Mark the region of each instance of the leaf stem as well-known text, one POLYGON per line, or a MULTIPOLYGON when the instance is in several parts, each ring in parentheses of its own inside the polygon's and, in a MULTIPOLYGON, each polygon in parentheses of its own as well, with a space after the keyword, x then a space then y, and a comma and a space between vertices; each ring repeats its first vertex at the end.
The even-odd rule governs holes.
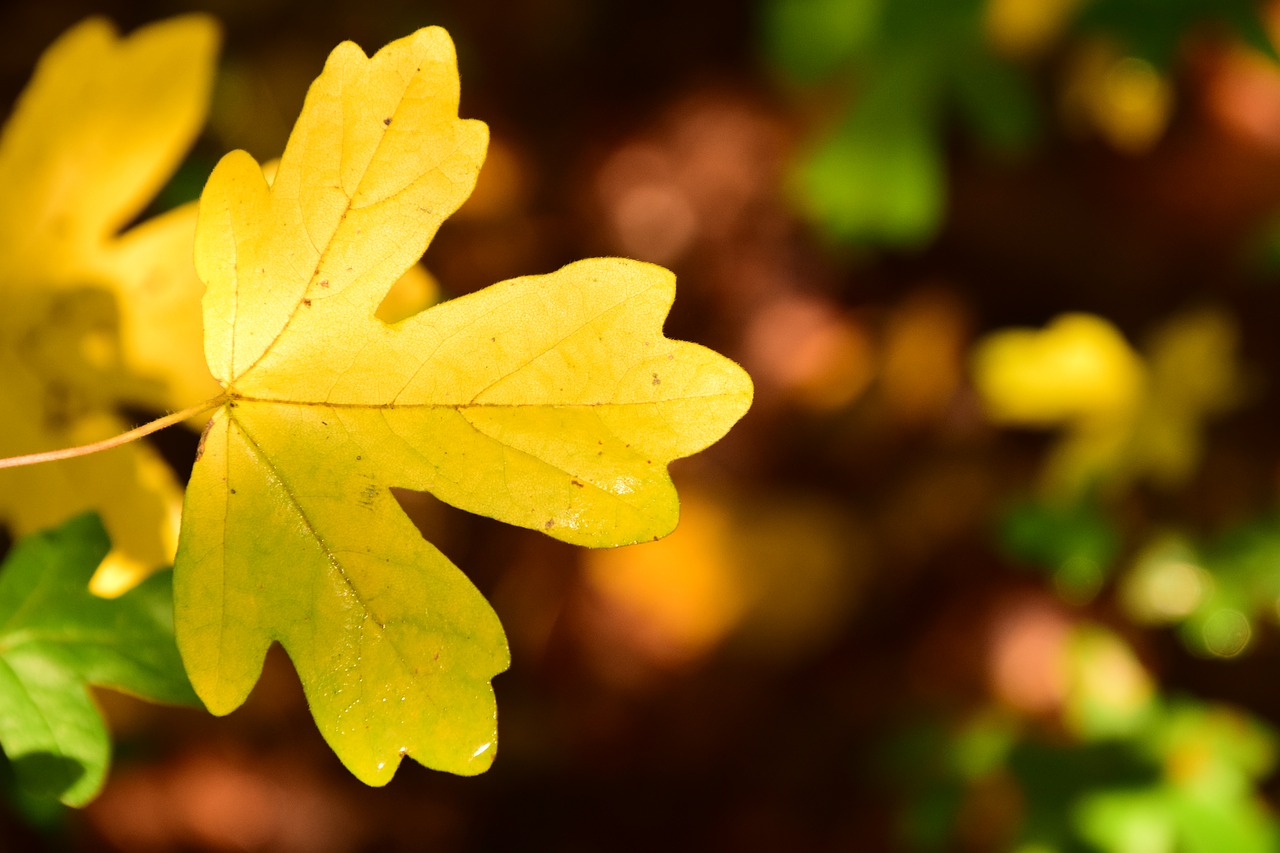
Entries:
POLYGON ((185 409, 162 417, 137 427, 119 435, 89 444, 63 449, 40 452, 0 459, 0 469, 19 467, 73 458, 111 449, 133 441, 220 406, 228 399, 224 393, 185 409))

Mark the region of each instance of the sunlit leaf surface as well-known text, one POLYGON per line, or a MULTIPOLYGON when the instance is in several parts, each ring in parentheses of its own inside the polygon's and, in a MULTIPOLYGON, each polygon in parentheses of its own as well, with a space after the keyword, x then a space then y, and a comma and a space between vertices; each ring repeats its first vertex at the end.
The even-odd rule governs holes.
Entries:
MULTIPOLYGON (((0 138, 0 304, 0 457, 89 443, 120 433, 129 426, 115 413, 120 404, 160 410, 186 407, 218 390, 200 358, 200 287, 191 259, 196 210, 191 204, 118 234, 170 176, 204 120, 212 76, 217 27, 207 16, 187 16, 148 26, 121 40, 104 20, 91 19, 70 30, 47 51, 0 138)), ((105 454, 32 468, 0 471, 0 517, 20 534, 57 524, 71 514, 90 509, 100 512, 115 546, 98 583, 116 591, 172 559, 177 537, 180 489, 157 455, 144 445, 134 444, 105 454)))
POLYGON ((244 151, 223 158, 204 191, 196 242, 196 265, 208 288, 204 302, 207 361, 228 395, 208 427, 187 494, 175 578, 178 637, 194 686, 212 711, 225 714, 242 703, 257 679, 267 647, 279 640, 297 667, 315 719, 328 742, 357 777, 376 785, 390 779, 403 755, 457 774, 481 772, 493 761, 496 732, 491 678, 509 663, 506 642, 495 615, 471 583, 413 528, 388 487, 427 490, 453 505, 587 546, 618 545, 661 537, 676 525, 677 500, 665 466, 716 441, 747 409, 751 382, 737 365, 699 346, 666 339, 660 330, 674 295, 674 276, 662 268, 616 258, 581 261, 550 274, 509 280, 388 325, 374 315, 390 286, 420 256, 441 222, 461 204, 474 185, 488 138, 483 123, 457 118, 459 86, 453 47, 445 31, 430 27, 389 45, 370 59, 351 42, 338 47, 313 85, 272 184, 244 151))

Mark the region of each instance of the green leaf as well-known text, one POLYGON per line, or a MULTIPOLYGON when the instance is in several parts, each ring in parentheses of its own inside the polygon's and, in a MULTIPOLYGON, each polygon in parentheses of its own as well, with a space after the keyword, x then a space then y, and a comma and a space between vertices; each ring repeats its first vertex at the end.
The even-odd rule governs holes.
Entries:
POLYGON ((1001 547, 1012 557, 1046 569, 1052 574, 1061 593, 1076 601, 1090 600, 1110 572, 1120 546, 1120 536, 1114 525, 1092 499, 1077 502, 1067 503, 1027 500, 1010 507, 1001 518, 998 536, 1001 547))
POLYGON ((660 329, 674 297, 674 275, 659 267, 620 259, 587 259, 547 275, 513 279, 388 325, 374 314, 394 281, 421 256, 436 229, 470 193, 484 155, 488 128, 457 116, 459 85, 452 43, 443 30, 429 27, 368 57, 350 42, 337 47, 310 92, 272 184, 244 151, 226 155, 202 195, 196 242, 196 266, 205 282, 206 356, 227 397, 207 429, 187 492, 174 579, 178 640, 194 686, 213 713, 224 714, 241 705, 258 678, 268 646, 278 640, 294 662, 321 733, 352 772, 370 785, 387 783, 405 754, 433 768, 466 774, 482 772, 494 759, 497 720, 490 679, 509 665, 505 638, 494 611, 458 569, 421 537, 391 494, 391 486, 429 491, 450 504, 586 546, 620 545, 665 536, 677 522, 678 502, 665 466, 716 441, 748 409, 751 381, 736 364, 702 347, 665 338, 660 329))
POLYGON ((772 0, 764 5, 763 38, 765 47, 773 62, 796 80, 810 83, 822 80, 860 56, 867 46, 873 43, 878 30, 885 0, 772 0))
POLYGON ((954 92, 958 108, 983 144, 1001 153, 1016 152, 1028 146, 1034 139, 1040 127, 1039 109, 1034 91, 1025 73, 1019 69, 995 58, 983 55, 977 57, 959 69, 953 78, 954 92))
POLYGON ((1180 792, 1172 798, 1172 813, 1177 826, 1181 842, 1178 849, 1187 853, 1216 853, 1227 850, 1237 853, 1269 853, 1276 850, 1280 836, 1272 816, 1250 792, 1246 796, 1234 795, 1210 798, 1180 792))
POLYGON ((1114 851, 1118 853, 1160 853, 1176 850, 1176 832, 1170 813, 1171 792, 1159 787, 1134 789, 1101 789, 1086 792, 1071 808, 1072 823, 1079 836, 1101 851, 1114 851))
POLYGON ((904 61, 869 81, 851 112, 834 133, 819 143, 800 164, 795 183, 801 205, 837 239, 853 242, 871 241, 906 247, 918 246, 933 236, 942 218, 945 198, 944 165, 936 130, 933 86, 904 61))
POLYGON ((852 106, 837 126, 802 155, 791 181, 799 205, 837 241, 915 248, 930 240, 940 227, 946 206, 946 192, 943 131, 952 101, 983 142, 1009 151, 1031 140, 1039 124, 1031 89, 1022 70, 990 54, 982 28, 984 5, 977 0, 896 0, 887 4, 809 2, 795 0, 771 5, 769 46, 776 60, 800 79, 821 79, 843 70, 856 92, 852 106))
POLYGON ((80 515, 55 530, 21 539, 0 569, 0 742, 13 765, 19 782, 29 791, 78 806, 91 799, 102 785, 111 746, 106 728, 88 692, 87 684, 108 687, 163 702, 196 703, 173 640, 170 576, 162 572, 117 599, 100 599, 87 591, 90 578, 110 545, 97 515, 80 515))

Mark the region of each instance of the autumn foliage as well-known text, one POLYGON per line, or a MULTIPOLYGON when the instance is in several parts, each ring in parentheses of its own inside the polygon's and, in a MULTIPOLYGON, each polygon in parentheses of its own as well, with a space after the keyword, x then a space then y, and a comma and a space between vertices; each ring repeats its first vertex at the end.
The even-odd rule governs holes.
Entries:
MULTIPOLYGON (((48 187, 37 183, 32 196, 75 201, 32 229, 36 239, 66 240, 69 249, 41 252, 79 265, 52 270, 11 257, 32 307, 7 316, 46 322, 50 340, 69 333, 62 315, 91 310, 94 294, 71 289, 107 257, 123 272, 107 283, 125 315, 126 347, 92 374, 51 348, 50 376, 31 375, 25 392, 33 400, 125 382, 110 370, 131 370, 172 396, 151 396, 194 417, 212 410, 186 493, 173 568, 174 622, 186 674, 211 712, 227 714, 247 698, 273 641, 294 659, 320 730, 351 771, 369 784, 387 783, 406 754, 439 769, 468 774, 487 769, 496 752, 496 710, 490 681, 510 660, 497 616, 466 578, 417 532, 389 490, 392 485, 429 491, 448 503, 586 546, 620 545, 658 538, 673 530, 679 505, 665 466, 714 442, 747 410, 752 383, 739 367, 708 350, 663 338, 661 327, 674 295, 674 277, 660 267, 619 259, 583 261, 551 274, 512 280, 388 324, 377 313, 395 284, 420 258, 437 229, 471 192, 486 151, 487 127, 458 117, 459 82, 452 42, 440 28, 424 29, 368 57, 352 43, 337 47, 314 85, 272 179, 243 151, 226 155, 208 180, 194 233, 194 264, 203 283, 204 355, 221 392, 190 406, 206 372, 193 366, 196 295, 185 261, 192 239, 190 212, 171 214, 174 255, 129 256, 135 267, 98 248, 165 174, 195 129, 209 80, 214 24, 189 16, 117 40, 105 23, 91 20, 65 36, 46 59, 6 141, 22 145, 22 124, 61 109, 90 123, 72 144, 110 140, 125 168, 89 167, 74 148, 5 152, 38 181, 24 156, 49 164, 48 187), (154 125, 158 157, 118 131, 132 105, 154 125), (120 207, 116 185, 96 186, 99 174, 123 182, 134 207, 120 207), (79 83, 84 67, 107 68, 88 91, 79 83), (84 169, 81 187, 56 170, 66 162, 84 169), (147 372, 160 359, 181 378, 147 372)), ((123 557, 98 569, 103 577, 131 558, 137 580, 171 556, 173 507, 151 525, 140 507, 94 494, 116 486, 107 469, 78 459, 53 463, 51 485, 31 468, 5 472, 14 496, 19 476, 36 490, 9 511, 19 531, 87 507, 120 526, 123 557)), ((72 703, 40 695, 29 667, 10 685, 33 711, 6 733, 6 752, 49 776, 43 752, 57 756, 54 792, 79 805, 101 784, 106 732, 72 739, 58 722, 72 703), (25 735, 42 717, 53 723, 46 738, 25 735), (79 761, 95 770, 82 778, 63 765, 79 761)), ((109 432, 116 423, 103 411, 122 399, 104 394, 85 412, 45 412, 65 427, 45 433, 28 416, 37 407, 14 400, 14 456, 109 432)), ((115 459, 140 484, 149 464, 154 474, 137 499, 171 503, 177 486, 157 462, 141 452, 115 459)), ((163 691, 119 679, 108 683, 162 699, 182 694, 183 670, 171 659, 163 691)), ((65 602, 49 619, 74 624, 80 612, 65 602)), ((67 681, 78 716, 83 717, 83 685, 67 681)), ((34 571, 20 553, 8 577, 34 571)), ((24 654, 54 654, 44 645, 23 643, 24 654)))
POLYGON ((317 3, 262 0, 164 20, 164 5, 120 6, 94 19, 60 3, 0 6, 0 84, 15 98, 0 147, 0 849, 166 851, 777 850, 1263 853, 1279 848, 1280 694, 1273 687, 1280 610, 1279 397, 1280 2, 1269 0, 713 0, 703 3, 317 3))

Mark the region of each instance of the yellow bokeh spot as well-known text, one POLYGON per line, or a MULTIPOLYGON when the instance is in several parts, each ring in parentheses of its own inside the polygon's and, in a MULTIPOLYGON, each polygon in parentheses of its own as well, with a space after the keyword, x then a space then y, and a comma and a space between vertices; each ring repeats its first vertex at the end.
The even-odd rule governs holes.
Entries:
POLYGON ((1086 625, 1075 629, 1068 645, 1069 688, 1066 705, 1067 721, 1071 728, 1084 737, 1106 737, 1130 731, 1141 724, 1153 698, 1154 686, 1150 675, 1126 643, 1108 630, 1095 626, 1086 625))
POLYGON ((736 626, 747 605, 739 575, 729 556, 732 530, 728 512, 707 499, 687 495, 682 501, 680 524, 675 532, 660 541, 618 549, 589 551, 585 555, 586 582, 626 628, 625 643, 656 664, 681 664, 705 654, 736 626))
POLYGON ((1177 541, 1163 540, 1156 543, 1139 556, 1132 569, 1121 582, 1119 593, 1121 603, 1130 617, 1143 624, 1165 624, 1180 621, 1194 612, 1212 591, 1212 579, 1206 571, 1194 562, 1188 548, 1177 541))
POLYGON ((532 180, 528 164, 520 151, 504 139, 492 138, 474 190, 455 215, 455 220, 498 219, 513 215, 525 204, 532 180))
POLYGON ((1145 373, 1140 359, 1115 327, 1098 316, 1071 314, 1059 317, 1043 330, 1015 329, 996 332, 979 342, 973 357, 974 381, 990 418, 999 423, 1036 426, 1051 426, 1074 420, 1127 418, 1141 402, 1145 373))
POLYGON ((984 31, 988 41, 1000 52, 1013 57, 1027 57, 1041 54, 1062 34, 1071 16, 1085 0, 988 0, 984 17, 984 31))
POLYGON ((1174 90, 1169 80, 1149 62, 1135 57, 1122 55, 1110 42, 1096 41, 1084 44, 1069 67, 1062 98, 1067 120, 1081 130, 1093 130, 1116 149, 1129 154, 1139 154, 1151 149, 1164 133, 1172 114, 1174 103, 1174 90))
POLYGON ((894 311, 886 325, 879 377, 880 389, 887 407, 896 419, 905 422, 925 422, 941 417, 953 400, 963 378, 963 353, 968 335, 968 319, 963 305, 957 297, 944 289, 926 289, 908 296, 894 311))
POLYGON ((440 298, 440 287, 435 277, 419 264, 414 264, 393 284, 375 312, 378 319, 388 323, 395 323, 414 315, 436 303, 440 298))
POLYGON ((112 549, 99 565, 90 583, 90 592, 104 598, 115 598, 125 593, 152 572, 153 568, 132 557, 127 553, 117 549, 112 549))
POLYGON ((1226 411, 1240 401, 1246 389, 1237 360, 1239 345, 1239 330, 1232 316, 1221 309, 1204 309, 1172 317, 1153 335, 1147 347, 1154 385, 1169 408, 1198 413, 1226 411))

